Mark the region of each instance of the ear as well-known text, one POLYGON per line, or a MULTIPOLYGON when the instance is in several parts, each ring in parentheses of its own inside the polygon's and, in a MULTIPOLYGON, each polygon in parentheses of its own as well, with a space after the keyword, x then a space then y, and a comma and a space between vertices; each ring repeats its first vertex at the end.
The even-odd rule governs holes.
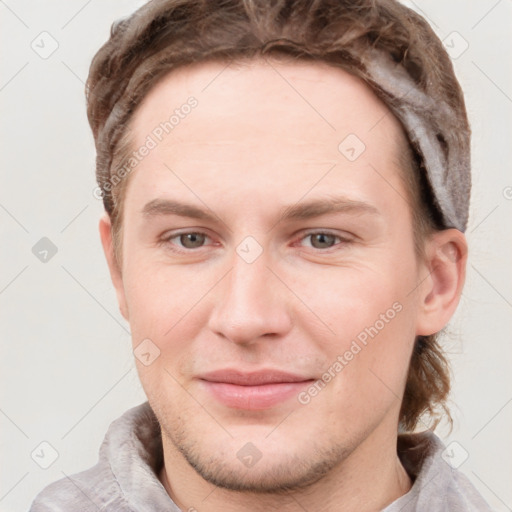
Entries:
POLYGON ((433 233, 427 242, 425 251, 426 258, 422 265, 423 271, 429 274, 422 282, 419 289, 419 308, 416 335, 428 335, 436 333, 444 328, 452 316, 459 302, 466 275, 467 253, 468 253, 466 239, 463 233, 455 229, 448 229, 433 233))
POLYGON ((105 211, 99 222, 99 229, 101 241, 109 269, 112 282, 115 288, 120 311, 123 317, 128 321, 129 317, 124 288, 121 269, 119 267, 114 255, 111 223, 109 215, 105 211))

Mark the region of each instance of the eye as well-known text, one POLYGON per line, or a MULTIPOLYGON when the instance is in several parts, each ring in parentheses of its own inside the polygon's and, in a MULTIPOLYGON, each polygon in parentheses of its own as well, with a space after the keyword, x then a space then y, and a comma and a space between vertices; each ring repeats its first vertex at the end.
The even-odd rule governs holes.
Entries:
POLYGON ((167 237, 162 240, 162 243, 167 243, 172 245, 176 245, 180 248, 187 249, 196 249, 201 248, 209 237, 205 234, 200 232, 185 232, 183 233, 175 234, 167 237))
MULTIPOLYGON (((337 245, 337 241, 339 243, 348 242, 350 241, 337 235, 332 234, 327 232, 313 232, 305 235, 301 240, 301 242, 310 239, 310 247, 317 249, 328 249, 337 245)), ((302 242, 301 245, 305 245, 302 242)))
MULTIPOLYGON (((195 232, 184 232, 170 235, 162 239, 161 243, 169 246, 172 250, 184 252, 191 251, 202 248, 210 238, 206 233, 195 232)), ((351 243, 349 239, 325 231, 309 232, 300 239, 299 244, 304 247, 309 247, 320 250, 325 249, 329 249, 338 245, 351 243)))

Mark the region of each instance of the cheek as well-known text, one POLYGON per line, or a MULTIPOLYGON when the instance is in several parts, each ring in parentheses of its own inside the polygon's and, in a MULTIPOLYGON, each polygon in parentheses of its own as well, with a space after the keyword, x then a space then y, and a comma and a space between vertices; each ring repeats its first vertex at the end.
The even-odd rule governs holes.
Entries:
POLYGON ((379 264, 358 264, 348 267, 334 267, 295 272, 290 278, 291 287, 309 311, 305 316, 301 315, 296 319, 307 327, 306 318, 311 320, 308 325, 312 328, 320 322, 329 327, 333 338, 340 341, 353 338, 376 323, 380 331, 384 325, 396 324, 397 310, 407 307, 411 311, 411 295, 415 282, 413 265, 406 266, 390 262, 387 266, 384 257, 378 257, 379 264))
POLYGON ((387 266, 344 269, 336 268, 314 281, 315 286, 306 287, 306 281, 302 282, 296 278, 295 285, 299 295, 302 289, 308 306, 321 319, 322 325, 313 315, 309 315, 310 323, 300 319, 302 329, 308 331, 308 337, 316 346, 316 350, 322 352, 325 363, 326 378, 333 382, 332 390, 336 395, 336 400, 346 402, 345 406, 357 415, 371 403, 377 408, 385 403, 390 404, 400 395, 405 381, 414 340, 416 311, 414 295, 410 293, 415 284, 414 263, 395 265, 391 260, 387 266), (331 329, 325 336, 325 324, 331 329))
POLYGON ((132 267, 127 266, 125 281, 125 287, 128 306, 130 310, 130 323, 132 342, 138 375, 145 392, 154 406, 167 401, 167 395, 173 395, 179 403, 188 403, 188 397, 179 383, 183 380, 181 369, 191 351, 193 340, 198 339, 198 333, 204 326, 207 319, 205 308, 206 301, 201 300, 212 286, 192 272, 181 268, 147 265, 140 263, 132 267), (150 352, 149 361, 145 360, 143 355, 150 352))
POLYGON ((152 339, 158 344, 160 349, 179 348, 180 340, 189 340, 193 329, 198 327, 197 314, 201 314, 200 302, 212 287, 215 282, 210 283, 204 272, 193 272, 191 268, 160 265, 150 262, 138 261, 134 259, 133 264, 127 264, 124 280, 126 298, 130 312, 130 324, 134 346, 141 339, 148 338, 152 339), (163 347, 163 341, 173 339, 173 344, 167 343, 163 347), (196 321, 191 321, 192 316, 196 321))

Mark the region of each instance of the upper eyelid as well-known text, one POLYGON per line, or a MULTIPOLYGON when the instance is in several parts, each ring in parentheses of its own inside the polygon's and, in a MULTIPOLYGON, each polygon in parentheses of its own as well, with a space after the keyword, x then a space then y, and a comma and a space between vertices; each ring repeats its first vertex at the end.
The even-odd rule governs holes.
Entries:
POLYGON ((333 230, 327 229, 310 229, 312 230, 307 230, 302 233, 302 238, 303 238, 310 235, 319 234, 326 234, 339 237, 340 238, 344 238, 342 234, 338 233, 333 230))

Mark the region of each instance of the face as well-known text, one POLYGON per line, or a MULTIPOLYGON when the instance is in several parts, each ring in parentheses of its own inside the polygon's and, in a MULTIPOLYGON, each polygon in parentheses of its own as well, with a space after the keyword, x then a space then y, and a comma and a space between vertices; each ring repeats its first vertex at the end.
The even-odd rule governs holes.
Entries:
POLYGON ((254 61, 241 65, 203 63, 171 73, 149 93, 131 121, 135 148, 143 146, 153 131, 192 96, 198 101, 194 108, 182 110, 178 122, 140 162, 130 176, 124 201, 122 283, 117 289, 122 312, 130 323, 135 353, 145 353, 137 363, 140 380, 163 430, 164 446, 187 462, 205 479, 221 487, 259 491, 306 486, 356 454, 396 437, 398 415, 414 338, 418 329, 418 300, 415 292, 421 267, 415 256, 410 209, 397 162, 403 137, 398 121, 358 78, 325 64, 276 61, 254 61))

